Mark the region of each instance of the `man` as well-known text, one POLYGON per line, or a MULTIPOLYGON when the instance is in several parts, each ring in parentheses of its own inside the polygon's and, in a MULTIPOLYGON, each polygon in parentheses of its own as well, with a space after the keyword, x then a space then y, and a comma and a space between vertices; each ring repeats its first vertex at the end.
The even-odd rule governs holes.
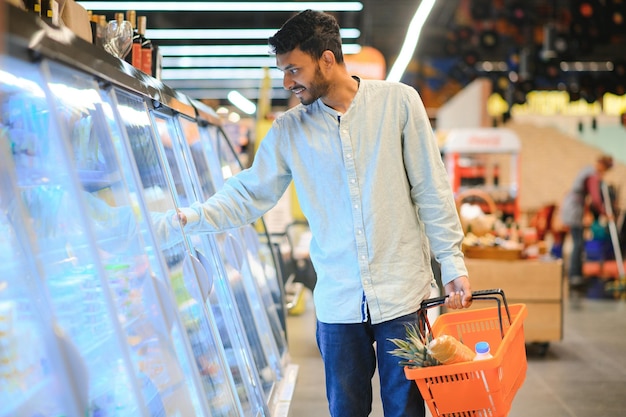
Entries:
POLYGON ((561 221, 568 229, 572 239, 572 248, 569 259, 568 278, 570 287, 578 288, 585 284, 582 271, 584 252, 584 227, 591 225, 585 223, 585 214, 588 213, 597 218, 606 214, 601 190, 604 174, 613 167, 613 158, 608 155, 602 155, 596 161, 595 166, 588 166, 582 169, 575 178, 571 189, 564 198, 561 209, 561 221))
POLYGON ((433 278, 430 261, 431 251, 440 265, 449 309, 463 308, 471 305, 471 290, 460 246, 463 236, 449 184, 430 124, 419 96, 414 89, 399 83, 363 80, 349 75, 343 60, 339 27, 335 19, 328 14, 307 10, 289 19, 269 41, 279 68, 284 74, 284 87, 294 93, 302 103, 278 117, 260 145, 251 167, 228 180, 223 189, 207 201, 180 210, 178 215, 187 232, 213 232, 241 226, 255 220, 275 205, 292 180, 312 233, 310 255, 317 274, 314 300, 318 322, 316 336, 325 367, 327 396, 332 417, 363 417, 370 414, 372 399, 371 381, 378 361, 385 417, 424 417, 424 404, 415 383, 406 379, 397 359, 387 352, 395 348, 388 338, 406 338, 405 323, 415 322, 420 302, 430 294, 433 278))

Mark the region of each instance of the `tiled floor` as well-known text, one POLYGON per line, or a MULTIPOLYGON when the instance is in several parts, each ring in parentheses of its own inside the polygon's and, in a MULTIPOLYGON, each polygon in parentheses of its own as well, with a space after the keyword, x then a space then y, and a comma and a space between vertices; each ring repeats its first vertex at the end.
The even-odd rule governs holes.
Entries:
MULTIPOLYGON (((575 300, 566 294, 564 309, 564 340, 550 343, 546 355, 539 355, 531 345, 528 350, 528 369, 525 382, 515 398, 509 417, 618 417, 626 415, 626 301, 585 297, 575 300)), ((324 371, 314 337, 315 322, 313 306, 309 295, 306 301, 306 311, 301 315, 288 317, 287 329, 292 362, 299 365, 299 371, 288 417, 329 417, 324 386, 324 371)), ((380 400, 374 400, 372 417, 383 417, 380 400)), ((379 383, 375 376, 375 391, 379 383)))

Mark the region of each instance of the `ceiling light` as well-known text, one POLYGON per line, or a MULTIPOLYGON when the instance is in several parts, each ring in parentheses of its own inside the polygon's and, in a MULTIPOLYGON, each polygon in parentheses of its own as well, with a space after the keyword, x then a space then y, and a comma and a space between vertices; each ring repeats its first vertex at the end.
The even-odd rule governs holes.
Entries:
MULTIPOLYGON (((175 46, 171 45, 159 45, 159 51, 164 57, 167 56, 249 56, 253 55, 266 56, 270 55, 269 45, 179 45, 175 46)), ((361 50, 361 46, 357 44, 343 44, 342 50, 345 55, 356 54, 361 50)))
POLYGON ((579 61, 569 62, 561 61, 560 64, 560 69, 564 72, 609 72, 613 71, 614 66, 612 61, 587 61, 589 62, 579 61))
MULTIPOLYGON (((162 80, 191 79, 199 80, 206 79, 225 79, 223 80, 236 79, 262 79, 264 74, 263 68, 191 68, 187 69, 173 68, 164 68, 162 71, 162 80)), ((278 78, 282 79, 283 75, 281 71, 277 69, 271 69, 269 75, 273 78, 278 78)))
POLYGON ((268 45, 179 45, 175 46, 167 45, 159 45, 159 50, 163 56, 238 56, 261 55, 267 55, 270 53, 268 45))
POLYGON ((162 61, 163 68, 178 68, 201 67, 207 68, 226 67, 240 67, 244 68, 259 67, 272 67, 276 65, 275 58, 271 57, 254 56, 252 57, 237 57, 233 56, 223 57, 197 57, 183 56, 181 57, 164 57, 162 61))
POLYGON ((228 99, 232 104, 245 113, 251 115, 256 112, 256 105, 252 102, 246 98, 237 91, 233 89, 228 95, 228 99))
POLYGON ((339 12, 360 11, 364 8, 362 2, 294 2, 290 1, 274 2, 213 2, 209 1, 199 2, 180 2, 124 1, 81 1, 77 2, 87 10, 110 11, 126 10, 147 11, 213 11, 236 12, 265 11, 300 11, 308 9, 321 10, 329 12, 339 12))
POLYGON ((232 123, 237 123, 241 120, 241 116, 237 113, 235 112, 230 112, 228 115, 228 121, 232 123))
MULTIPOLYGON (((267 29, 147 29, 145 36, 149 39, 155 40, 160 39, 267 39, 276 33, 278 29, 269 28, 267 29)), ((360 30, 353 28, 340 29, 341 38, 346 39, 357 39, 360 35, 360 30)))
POLYGON ((411 21, 407 30, 407 34, 398 57, 394 63, 387 77, 387 80, 392 81, 400 81, 401 78, 413 55, 418 42, 421 31, 436 1, 437 0, 426 0, 421 1, 415 14, 411 21))

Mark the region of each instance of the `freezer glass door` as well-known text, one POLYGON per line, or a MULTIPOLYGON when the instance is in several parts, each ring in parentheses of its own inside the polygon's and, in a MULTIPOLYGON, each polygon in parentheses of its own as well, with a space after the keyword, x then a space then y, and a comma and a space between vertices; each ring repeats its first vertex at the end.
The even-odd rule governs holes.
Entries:
MULTIPOLYGON (((282 287, 282 278, 277 274, 278 268, 276 260, 272 255, 269 239, 261 242, 256 232, 252 226, 245 226, 234 233, 244 254, 244 273, 250 273, 255 282, 262 305, 265 310, 269 325, 280 357, 285 357, 287 352, 285 312, 285 302, 282 287)), ((222 131, 214 127, 208 127, 203 138, 206 143, 205 148, 215 150, 217 158, 222 168, 223 180, 227 180, 229 175, 233 175, 241 171, 242 167, 227 138, 222 131)), ((219 189, 223 186, 223 182, 217 181, 215 186, 219 189)))
POLYGON ((74 163, 77 168, 84 198, 87 202, 87 219, 95 233, 95 239, 116 309, 116 315, 123 333, 123 339, 128 345, 135 374, 139 382, 144 401, 151 415, 196 415, 189 387, 169 334, 169 326, 160 312, 162 305, 147 252, 146 237, 142 232, 146 227, 146 218, 141 216, 127 178, 123 174, 112 136, 119 136, 119 130, 110 130, 115 118, 108 103, 104 102, 94 80, 67 68, 51 64, 48 84, 58 107, 73 117, 60 120, 66 130, 73 133, 71 147, 74 163))
MULTIPOLYGON (((75 362, 81 362, 87 368, 76 384, 88 390, 89 408, 84 414, 129 416, 146 415, 141 403, 138 386, 131 372, 130 361, 120 330, 104 269, 98 258, 98 250, 93 243, 94 236, 88 222, 91 218, 101 212, 86 188, 103 175, 115 175, 102 170, 98 162, 99 150, 89 136, 90 113, 75 112, 72 106, 57 101, 56 94, 63 94, 68 100, 81 101, 90 92, 65 85, 50 85, 56 89, 54 98, 41 89, 45 84, 40 73, 36 73, 28 66, 15 66, 11 77, 0 77, 0 86, 12 82, 23 86, 21 93, 13 95, 4 102, 13 131, 10 135, 13 163, 24 213, 36 239, 36 255, 58 324, 77 351, 75 362), (77 141, 81 146, 70 156, 69 139, 77 141)), ((49 74, 50 62, 42 61, 41 68, 49 74)))
POLYGON ((210 125, 204 129, 206 135, 203 135, 203 140, 209 141, 211 149, 215 152, 216 157, 219 161, 222 175, 222 180, 220 181, 216 179, 216 185, 219 190, 223 184, 223 182, 235 174, 241 171, 243 168, 235 153, 231 143, 222 130, 216 126, 210 125))
MULTIPOLYGON (((218 250, 213 252, 217 257, 222 273, 226 276, 237 304, 241 318, 245 324, 246 332, 253 354, 266 399, 270 398, 276 383, 282 376, 283 366, 281 355, 273 336, 272 325, 273 318, 268 317, 268 311, 265 307, 260 289, 252 274, 244 249, 245 243, 241 230, 237 229, 229 233, 213 234, 214 247, 218 250)), ((204 153, 215 148, 217 141, 210 137, 205 136, 202 140, 206 142, 203 148, 204 153)), ((206 178, 211 175, 207 172, 202 170, 202 164, 195 167, 199 178, 206 178)), ((203 155, 207 158, 207 165, 219 159, 216 152, 203 155)), ((202 194, 196 198, 203 201, 211 195, 202 194)), ((223 181, 217 181, 218 186, 223 186, 223 181)))
POLYGON ((47 295, 41 286, 41 279, 31 251, 33 244, 25 227, 24 210, 15 188, 10 142, 15 134, 7 116, 11 113, 7 105, 11 98, 22 92, 6 83, 10 76, 4 73, 0 78, 6 82, 0 82, 0 133, 0 158, 3 162, 0 166, 0 250, 0 263, 2 270, 0 281, 0 405, 0 417, 21 416, 34 416, 51 417, 80 414, 75 393, 71 387, 68 371, 63 365, 61 346, 54 333, 53 315, 47 295))
POLYGON ((160 156, 151 122, 143 99, 125 91, 115 89, 112 93, 115 97, 115 101, 127 136, 131 154, 136 166, 137 173, 140 179, 142 199, 149 211, 159 250, 165 264, 169 280, 168 288, 174 295, 180 317, 190 344, 194 361, 194 366, 202 391, 202 399, 207 414, 213 417, 222 416, 236 416, 238 412, 230 386, 230 377, 225 371, 221 358, 221 342, 204 307, 202 292, 198 282, 196 265, 189 255, 189 247, 184 239, 178 226, 173 224, 165 215, 166 211, 176 209, 170 186, 173 182, 160 156))
POLYGON ((176 302, 171 291, 167 267, 152 233, 150 218, 151 214, 147 209, 141 182, 133 156, 129 138, 126 134, 137 133, 130 138, 134 141, 142 141, 141 129, 124 129, 126 119, 136 121, 143 119, 148 124, 148 115, 146 107, 141 112, 136 108, 116 103, 115 89, 108 89, 101 94, 105 103, 105 112, 110 129, 113 147, 120 162, 120 170, 129 188, 131 205, 136 212, 143 214, 138 217, 140 231, 144 241, 145 256, 152 269, 153 282, 162 304, 161 311, 155 306, 150 306, 154 320, 163 320, 162 329, 171 340, 188 388, 194 415, 202 415, 207 411, 206 402, 200 399, 204 396, 188 338, 177 310, 176 302))
POLYGON ((240 232, 243 238, 243 246, 250 269, 258 287, 266 312, 275 342, 281 357, 287 354, 287 347, 284 316, 285 310, 284 294, 281 288, 282 279, 278 275, 275 259, 267 241, 261 242, 258 234, 253 226, 249 225, 242 228, 240 232))
MULTIPOLYGON (((205 267, 214 276, 214 286, 208 297, 208 304, 217 322, 219 331, 223 341, 227 358, 242 405, 246 414, 255 415, 252 410, 264 410, 265 402, 259 376, 254 366, 254 361, 251 348, 245 334, 246 327, 242 320, 224 270, 219 263, 215 255, 217 250, 213 238, 210 234, 195 234, 190 237, 197 254, 205 267)), ((215 193, 214 175, 220 175, 218 160, 211 160, 201 140, 199 127, 196 122, 182 115, 178 115, 177 119, 182 132, 180 143, 174 150, 181 154, 181 159, 191 161, 191 169, 193 173, 190 177, 191 181, 198 184, 193 189, 200 191, 200 195, 194 196, 195 201, 202 201, 215 193)))

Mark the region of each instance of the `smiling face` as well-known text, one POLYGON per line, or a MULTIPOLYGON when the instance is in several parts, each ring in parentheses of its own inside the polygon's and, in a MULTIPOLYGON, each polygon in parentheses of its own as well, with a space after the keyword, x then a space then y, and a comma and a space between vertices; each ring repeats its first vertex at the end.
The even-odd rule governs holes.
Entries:
MULTIPOLYGON (((310 55, 297 48, 293 50, 283 54, 276 54, 277 67, 283 72, 283 84, 284 88, 293 92, 304 105, 308 105, 314 103, 318 98, 326 96, 330 89, 330 83, 325 76, 320 66, 320 62, 325 58, 321 57, 319 61, 315 59, 310 55)), ((329 50, 324 53, 331 53, 329 50)))

